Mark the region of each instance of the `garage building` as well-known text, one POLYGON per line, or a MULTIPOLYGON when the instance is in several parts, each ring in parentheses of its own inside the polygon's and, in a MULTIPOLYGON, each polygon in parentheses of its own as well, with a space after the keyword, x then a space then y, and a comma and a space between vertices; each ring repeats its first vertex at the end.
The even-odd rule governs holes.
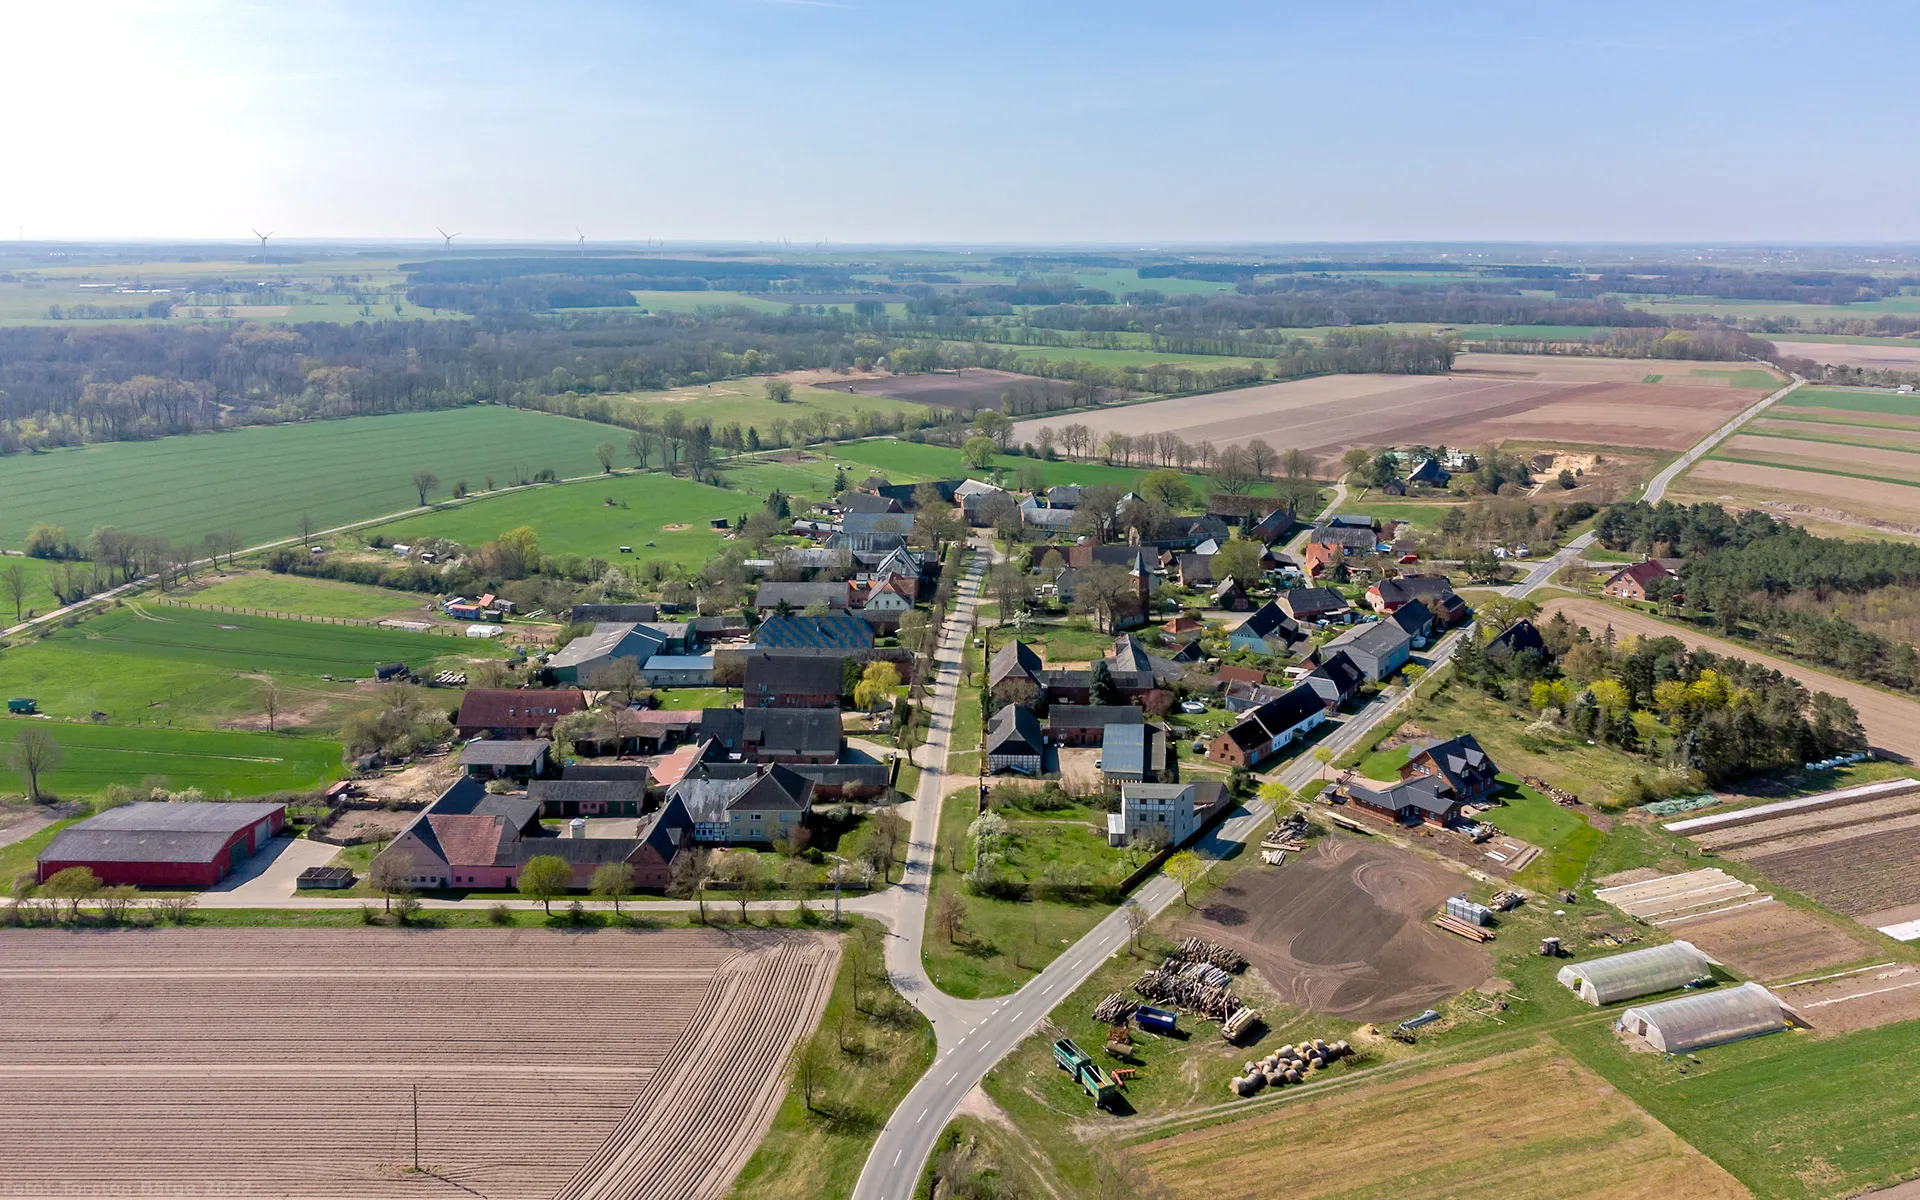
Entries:
POLYGON ((219 882, 239 863, 263 847, 284 825, 285 805, 276 803, 183 802, 137 802, 120 806, 62 830, 37 858, 37 878, 42 884, 58 871, 72 867, 88 867, 103 884, 163 887, 209 887, 219 882))

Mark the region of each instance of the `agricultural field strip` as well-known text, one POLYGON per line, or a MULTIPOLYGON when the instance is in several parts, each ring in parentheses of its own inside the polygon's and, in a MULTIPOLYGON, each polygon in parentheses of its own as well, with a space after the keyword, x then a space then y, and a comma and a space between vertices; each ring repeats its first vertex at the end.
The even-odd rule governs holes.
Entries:
POLYGON ((26 933, 62 963, 0 973, 0 1040, 11 1066, 0 1114, 44 1131, 9 1151, 11 1178, 60 1182, 231 1183, 230 1194, 367 1195, 390 1188, 405 1160, 408 1082, 422 1082, 422 1146, 443 1178, 486 1194, 553 1194, 581 1162, 597 1196, 716 1196, 736 1172, 778 1100, 786 1045, 816 1017, 836 956, 828 942, 811 937, 650 934, 589 944, 543 932, 441 931, 429 942, 383 938, 382 931, 161 931, 137 940, 26 933), (303 1130, 302 1155, 260 1156, 266 1129, 290 1120, 303 1130), (114 1143, 138 1159, 86 1144, 81 1130, 109 1121, 126 1136, 114 1143), (502 1086, 483 1107, 466 1103, 474 1071, 489 1070, 502 1086), (310 1089, 310 1079, 357 1080, 358 1103, 310 1089), (670 959, 670 967, 613 968, 592 960, 618 954, 670 959), (121 981, 108 1026, 98 1016, 101 982, 121 981), (575 1011, 618 1035, 596 1040, 564 1016, 575 1011), (650 1104, 643 1143, 635 1152, 633 1117, 650 1104), (94 1076, 118 1081, 107 1090, 63 1084, 94 1076), (308 965, 258 970, 291 954, 308 965), (184 954, 205 961, 185 971, 168 963, 184 954), (462 1100, 449 1108, 446 1087, 458 1087, 462 1100), (338 1034, 342 1019, 355 1027, 350 1041, 338 1034), (533 1012, 558 1018, 529 1024, 533 1012))
POLYGON ((1596 890, 1595 897, 1633 917, 1648 919, 1692 912, 1701 916, 1731 902, 1744 901, 1759 894, 1754 886, 1716 869, 1707 869, 1683 874, 1596 890))

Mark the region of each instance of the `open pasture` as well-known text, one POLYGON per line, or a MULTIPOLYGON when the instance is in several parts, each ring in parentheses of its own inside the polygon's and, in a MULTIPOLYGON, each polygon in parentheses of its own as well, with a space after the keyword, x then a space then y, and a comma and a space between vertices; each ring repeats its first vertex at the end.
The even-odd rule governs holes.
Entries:
MULTIPOLYGON (((61 764, 44 777, 44 786, 65 798, 99 794, 112 784, 134 785, 148 776, 162 776, 172 790, 198 788, 213 798, 236 797, 315 787, 338 774, 342 747, 336 742, 281 734, 100 725, 51 721, 32 724, 52 735, 61 747, 61 764)), ((10 743, 27 721, 12 719, 0 722, 0 746, 10 743)), ((13 776, 0 774, 0 792, 16 790, 13 776)))
POLYGON ((1457 1065, 1411 1071, 1314 1096, 1311 1091, 1286 1093, 1293 1102, 1264 1106, 1253 1116, 1134 1145, 1127 1155, 1157 1183, 1187 1200, 1232 1200, 1265 1193, 1260 1184, 1285 1179, 1284 1195, 1306 1197, 1406 1196, 1511 1198, 1515 1200, 1621 1200, 1649 1195, 1731 1199, 1750 1195, 1737 1181, 1548 1040, 1505 1053, 1457 1065))
POLYGON ((1168 400, 1062 417, 1034 418, 1016 424, 1016 439, 1033 441, 1040 426, 1078 419, 1101 432, 1137 434, 1172 430, 1190 442, 1242 443, 1259 437, 1278 449, 1297 447, 1331 460, 1347 447, 1418 443, 1475 446, 1509 439, 1656 449, 1682 449, 1759 397, 1725 376, 1710 376, 1682 385, 1640 383, 1664 364, 1633 362, 1631 381, 1620 378, 1621 359, 1536 359, 1523 356, 1463 355, 1459 361, 1473 369, 1449 376, 1332 375, 1208 394, 1204 401, 1168 400))
POLYGON ((265 426, 136 442, 108 443, 0 458, 0 546, 19 548, 35 521, 61 525, 77 542, 101 524, 193 543, 217 530, 235 529, 251 544, 296 536, 303 513, 322 528, 411 509, 418 505, 411 476, 426 469, 441 480, 429 499, 445 499, 459 480, 479 491, 491 476, 496 487, 508 486, 517 469, 528 475, 549 467, 564 477, 591 474, 599 469, 593 449, 603 441, 625 447, 622 431, 585 421, 494 406, 265 426))
POLYGON ((658 472, 616 475, 561 486, 526 489, 409 517, 378 528, 390 540, 404 541, 431 536, 477 546, 519 526, 532 526, 543 551, 596 557, 618 564, 673 560, 697 567, 715 555, 722 536, 708 527, 712 519, 734 520, 763 508, 764 493, 718 488, 658 472), (621 545, 632 546, 631 556, 618 553, 621 545))
POLYGON ((417 618, 430 599, 419 594, 297 575, 250 571, 214 579, 209 585, 182 595, 192 604, 214 605, 311 616, 357 619, 380 618, 401 613, 417 618))
POLYGON ((1232 946, 1246 956, 1268 986, 1287 1004, 1322 1014, 1356 1020, 1398 1019, 1470 988, 1493 974, 1493 956, 1427 924, 1446 897, 1463 887, 1463 877, 1388 844, 1342 836, 1328 836, 1278 870, 1255 867, 1237 873, 1177 930, 1232 946))
POLYGON ((325 624, 184 608, 127 606, 104 613, 46 639, 75 653, 102 653, 157 660, 173 660, 231 671, 310 677, 330 675, 343 680, 372 677, 375 667, 396 661, 418 666, 441 656, 502 657, 505 651, 493 642, 367 626, 325 624))
POLYGON ((722 1196, 781 1102, 787 1048, 818 1019, 838 958, 831 943, 809 935, 723 935, 690 930, 577 937, 542 930, 188 929, 101 935, 24 931, 0 933, 0 1111, 18 1132, 6 1152, 8 1183, 31 1195, 138 1190, 159 1194, 331 1197, 414 1195, 555 1196, 581 1200, 722 1196), (419 1174, 413 1173, 413 1098, 419 1088, 419 1174))
MULTIPOLYGON (((890 415, 900 412, 918 421, 926 412, 925 404, 910 404, 860 386, 874 381, 864 376, 839 377, 827 371, 797 373, 787 379, 792 385, 792 401, 780 404, 767 399, 768 376, 728 379, 664 391, 628 393, 608 398, 622 416, 658 422, 677 410, 689 421, 705 419, 717 426, 730 422, 756 427, 766 438, 776 421, 791 426, 822 413, 830 417, 853 417, 862 411, 890 415)), ((625 438, 615 438, 625 457, 625 438)))

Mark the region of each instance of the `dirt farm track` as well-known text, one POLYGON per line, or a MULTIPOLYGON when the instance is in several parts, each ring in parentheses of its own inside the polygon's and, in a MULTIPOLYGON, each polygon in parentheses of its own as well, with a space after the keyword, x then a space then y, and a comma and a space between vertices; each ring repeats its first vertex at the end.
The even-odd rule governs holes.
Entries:
POLYGON ((1205 440, 1221 446, 1262 438, 1278 450, 1301 447, 1327 460, 1348 447, 1419 443, 1470 447, 1513 439, 1672 450, 1685 448, 1766 393, 1729 386, 1727 377, 1693 374, 1702 364, 1650 360, 1578 359, 1463 353, 1450 376, 1332 375, 1116 408, 1030 419, 1015 424, 1015 442, 1036 441, 1040 426, 1079 422, 1101 434, 1173 431, 1192 444, 1205 440))
POLYGON ((0 1154, 0 1194, 27 1196, 150 1194, 305 1198, 460 1197, 658 1200, 723 1195, 785 1093, 782 1066, 792 1041, 819 1017, 838 957, 830 940, 804 935, 672 931, 578 936, 526 930, 189 929, 114 933, 0 932, 0 1154), (413 1086, 419 1085, 420 1174, 411 1173, 413 1086))

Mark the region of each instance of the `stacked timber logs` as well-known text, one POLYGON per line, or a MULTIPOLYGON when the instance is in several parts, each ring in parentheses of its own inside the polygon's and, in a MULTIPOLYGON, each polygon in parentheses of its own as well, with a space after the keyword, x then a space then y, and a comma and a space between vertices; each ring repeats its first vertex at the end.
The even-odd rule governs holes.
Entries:
POLYGON ((1470 923, 1442 911, 1433 918, 1433 924, 1442 929, 1473 941, 1482 943, 1493 940, 1495 935, 1493 931, 1470 923))
POLYGON ((1554 786, 1537 776, 1527 775, 1523 777, 1523 783, 1550 798, 1558 805, 1568 807, 1577 806, 1580 802, 1576 794, 1554 786))
POLYGON ((1242 1007, 1225 982, 1211 983, 1202 978, 1187 974, 1186 968, 1205 964, 1182 964, 1178 959, 1169 959, 1164 965, 1144 974, 1133 986, 1134 991, 1144 998, 1157 1004, 1171 1004, 1205 1019, 1222 1020, 1231 1016, 1242 1007))
POLYGON ((1248 961, 1237 952, 1227 947, 1196 937, 1189 937, 1178 947, 1177 956, 1190 962, 1204 962, 1231 973, 1239 973, 1245 969, 1248 961))
POLYGON ((1093 1010, 1093 1018, 1098 1022, 1109 1025, 1120 1025, 1128 1021, 1138 1006, 1137 1002, 1129 1000, 1120 992, 1108 994, 1093 1010))

